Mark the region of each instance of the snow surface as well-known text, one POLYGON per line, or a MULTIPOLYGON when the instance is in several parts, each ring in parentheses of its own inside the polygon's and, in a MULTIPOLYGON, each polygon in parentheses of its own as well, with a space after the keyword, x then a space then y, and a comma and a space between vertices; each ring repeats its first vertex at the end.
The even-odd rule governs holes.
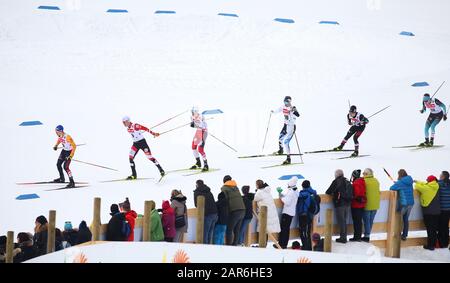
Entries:
MULTIPOLYGON (((450 11, 450 2, 442 0, 422 1, 401 0, 381 1, 336 0, 304 1, 283 0, 211 1, 190 0, 152 1, 33 1, 17 1, 5 0, 0 2, 0 128, 2 135, 0 150, 0 231, 32 231, 36 217, 54 208, 57 212, 57 226, 62 227, 65 221, 91 220, 93 197, 102 197, 102 223, 108 222, 110 204, 120 202, 129 196, 133 209, 143 213, 144 200, 155 200, 158 205, 169 196, 172 189, 181 189, 188 197, 188 207, 193 207, 192 192, 195 180, 202 177, 217 195, 224 174, 231 174, 240 186, 248 184, 254 189, 254 181, 260 178, 275 187, 286 183, 276 179, 281 175, 299 173, 306 177, 319 192, 324 192, 332 180, 335 168, 343 168, 348 176, 356 168, 372 167, 385 190, 391 184, 382 171, 383 165, 393 174, 402 167, 418 180, 448 169, 449 147, 414 152, 391 147, 422 142, 426 116, 419 113, 422 93, 432 92, 450 75, 450 19, 445 11, 450 11), (209 123, 210 132, 239 150, 236 154, 210 136, 205 144, 210 167, 222 170, 202 175, 185 177, 180 173, 169 174, 161 184, 155 184, 158 171, 141 153, 135 158, 139 177, 152 177, 156 179, 129 183, 99 183, 129 175, 128 154, 132 141, 121 122, 122 115, 130 115, 133 121, 151 126, 195 105, 202 109, 222 109, 224 114, 216 115, 209 123), (282 162, 282 157, 242 160, 236 156, 260 153, 270 110, 280 106, 285 95, 291 95, 300 112, 297 131, 302 151, 330 148, 338 145, 347 131, 346 116, 349 100, 368 116, 387 105, 393 106, 372 119, 360 140, 360 153, 372 156, 350 160, 330 160, 345 153, 303 155, 304 165, 266 169, 260 167, 282 162), (56 139, 53 127, 62 123, 77 143, 88 143, 76 150, 76 159, 116 168, 121 172, 114 172, 73 162, 71 167, 76 181, 90 181, 90 188, 48 192, 49 186, 17 186, 16 182, 45 181, 58 177, 55 166, 58 154, 51 149, 56 139), (30 200, 14 200, 19 194, 37 193, 41 198, 30 200), (39 119, 43 126, 19 127, 20 122, 39 119), (38 5, 60 5, 61 11, 37 10, 38 5), (109 8, 128 9, 128 14, 105 13, 109 8), (275 23, 274 18, 292 18, 295 24, 275 23), (426 80, 431 86, 414 89, 411 84, 426 80), (154 14, 155 10, 176 10, 172 15, 154 14), (219 12, 239 14, 239 18, 217 16, 219 12), (321 20, 339 21, 339 25, 320 25, 321 20), (415 33, 414 37, 398 35, 403 30, 415 33)), ((147 137, 153 153, 165 170, 179 169, 193 165, 191 146, 193 129, 186 127, 155 139, 147 137)), ((265 152, 276 151, 282 116, 275 116, 271 122, 265 152)), ((437 126, 437 144, 450 144, 448 121, 437 126)), ((155 129, 161 132, 190 121, 186 115, 155 129)), ((444 85, 437 97, 449 104, 449 85, 444 85)), ((346 148, 354 147, 351 140, 346 148)))

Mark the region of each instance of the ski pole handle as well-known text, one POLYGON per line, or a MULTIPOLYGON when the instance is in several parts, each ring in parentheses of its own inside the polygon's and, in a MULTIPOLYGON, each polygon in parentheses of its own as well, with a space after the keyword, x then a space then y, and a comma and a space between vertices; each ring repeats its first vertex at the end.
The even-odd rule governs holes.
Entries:
POLYGON ((385 172, 391 181, 395 182, 395 181, 385 168, 383 167, 384 172, 385 172))

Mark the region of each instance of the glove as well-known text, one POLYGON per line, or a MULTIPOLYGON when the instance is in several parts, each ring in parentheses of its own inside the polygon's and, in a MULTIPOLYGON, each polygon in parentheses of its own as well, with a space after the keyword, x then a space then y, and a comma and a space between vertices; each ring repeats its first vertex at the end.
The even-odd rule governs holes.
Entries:
POLYGON ((67 161, 72 159, 72 155, 71 157, 70 155, 66 157, 66 159, 67 161))
POLYGON ((57 146, 54 146, 53 149, 55 151, 58 149, 57 146))
POLYGON ((190 127, 194 128, 195 126, 194 122, 192 121, 190 125, 190 127))
POLYGON ((444 115, 443 118, 444 121, 448 120, 447 119, 447 115, 444 115))
POLYGON ((281 193, 283 191, 281 187, 277 187, 277 189, 276 189, 278 193, 281 193))
POLYGON ((156 137, 161 136, 159 135, 161 134, 157 133, 152 134, 155 136, 153 137, 156 137))
POLYGON ((292 108, 292 112, 296 112, 297 110, 296 106, 293 106, 292 108))
POLYGON ((420 109, 420 113, 422 113, 422 114, 426 111, 422 109, 421 111, 420 109))

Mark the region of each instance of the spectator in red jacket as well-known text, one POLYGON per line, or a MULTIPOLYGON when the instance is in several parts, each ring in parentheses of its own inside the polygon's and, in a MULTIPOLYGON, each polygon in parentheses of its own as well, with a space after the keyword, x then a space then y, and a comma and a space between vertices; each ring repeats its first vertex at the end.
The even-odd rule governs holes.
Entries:
POLYGON ((366 196, 366 187, 364 178, 361 178, 361 170, 357 169, 352 172, 351 180, 353 188, 353 198, 351 204, 351 211, 353 223, 354 230, 354 234, 353 238, 349 239, 351 241, 355 241, 360 242, 362 233, 362 220, 365 206, 367 201, 366 196))
POLYGON ((126 198, 126 200, 122 203, 119 204, 120 210, 125 214, 125 218, 129 225, 131 230, 129 235, 126 241, 134 241, 134 235, 135 221, 137 217, 137 213, 133 210, 131 210, 131 206, 128 198, 126 198))
POLYGON ((175 219, 175 212, 168 201, 164 200, 162 204, 162 213, 161 217, 164 235, 164 241, 169 242, 173 242, 173 240, 176 234, 175 219))

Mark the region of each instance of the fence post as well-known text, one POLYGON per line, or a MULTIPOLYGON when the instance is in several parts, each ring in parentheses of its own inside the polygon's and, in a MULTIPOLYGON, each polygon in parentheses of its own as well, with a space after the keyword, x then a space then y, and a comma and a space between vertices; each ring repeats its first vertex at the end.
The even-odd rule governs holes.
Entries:
POLYGON ((100 214, 101 206, 101 198, 97 197, 95 198, 94 199, 93 215, 92 234, 92 241, 98 241, 100 238, 101 218, 100 214))
POLYGON ((54 210, 50 210, 49 213, 48 229, 47 234, 47 253, 51 253, 55 251, 55 229, 56 215, 56 211, 54 210))
POLYGON ((154 208, 155 202, 153 201, 145 201, 144 209, 144 213, 143 232, 143 241, 151 241, 151 213, 154 208))
POLYGON ((205 239, 204 238, 204 226, 205 206, 205 197, 203 196, 198 196, 197 199, 197 214, 196 233, 196 243, 199 244, 203 244, 205 239))
POLYGON ((14 240, 14 232, 12 231, 8 231, 7 234, 6 253, 5 263, 13 263, 13 258, 14 240))
POLYGON ((331 252, 332 248, 332 244, 333 228, 333 210, 331 209, 327 209, 326 214, 325 228, 324 245, 324 252, 331 252))
POLYGON ((401 216, 397 208, 397 191, 390 191, 389 198, 389 207, 387 227, 387 238, 386 245, 385 256, 389 257, 400 258, 401 243, 400 234, 402 223, 401 216))
POLYGON ((261 206, 260 209, 258 217, 259 215, 258 223, 259 221, 259 247, 261 248, 265 248, 267 245, 267 206, 261 206))

